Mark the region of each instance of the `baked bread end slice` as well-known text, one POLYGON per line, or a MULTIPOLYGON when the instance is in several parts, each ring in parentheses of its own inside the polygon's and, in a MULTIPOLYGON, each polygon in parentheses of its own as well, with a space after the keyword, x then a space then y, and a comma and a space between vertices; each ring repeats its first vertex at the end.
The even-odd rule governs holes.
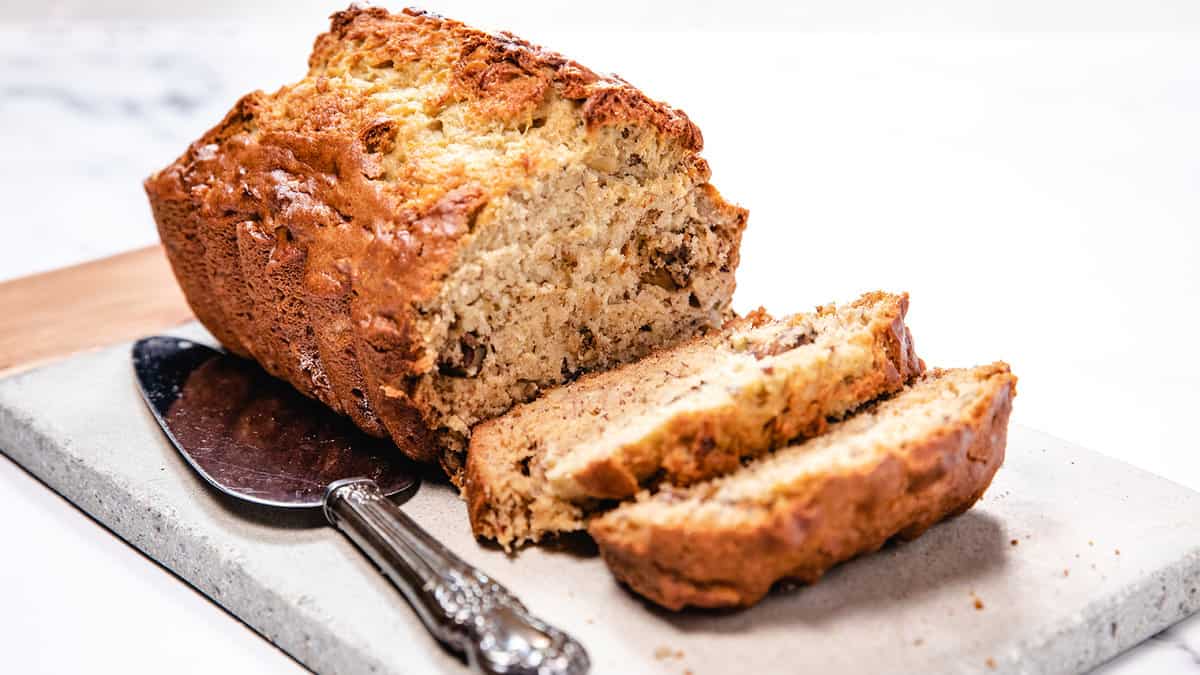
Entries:
POLYGON ((808 442, 779 450, 726 477, 680 489, 668 487, 593 519, 588 528, 614 575, 633 590, 665 608, 749 606, 761 600, 775 582, 788 578, 812 583, 836 563, 876 550, 891 538, 914 539, 938 521, 965 511, 981 497, 1004 458, 1007 426, 1016 379, 1004 362, 975 368, 931 372, 899 394, 872 405, 808 442))

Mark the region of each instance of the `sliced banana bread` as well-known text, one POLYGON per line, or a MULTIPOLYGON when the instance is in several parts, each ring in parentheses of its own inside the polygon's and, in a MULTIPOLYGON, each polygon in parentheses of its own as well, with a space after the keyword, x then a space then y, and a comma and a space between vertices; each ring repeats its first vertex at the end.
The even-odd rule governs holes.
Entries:
POLYGON ((805 443, 781 449, 728 476, 685 488, 665 488, 593 519, 588 528, 615 576, 641 595, 666 608, 745 606, 759 601, 776 581, 787 577, 812 583, 834 564, 879 548, 891 537, 915 538, 936 522, 967 510, 984 492, 1004 458, 1007 426, 1016 379, 1004 363, 974 368, 931 372, 894 397, 870 406, 805 443))
POLYGON ((391 436, 402 450, 418 460, 440 460, 456 476, 470 427, 586 370, 608 368, 719 327, 727 320, 746 211, 727 203, 710 184, 699 131, 682 112, 651 99, 623 80, 603 75, 507 34, 488 34, 431 13, 356 7, 334 14, 329 32, 317 37, 305 77, 272 93, 251 92, 172 164, 144 183, 169 258, 194 313, 229 350, 257 359, 268 371, 351 418, 368 433, 391 436))
POLYGON ((904 321, 908 296, 873 292, 848 305, 819 307, 815 312, 773 321, 761 311, 730 323, 724 330, 611 371, 588 375, 475 428, 469 449, 465 490, 473 529, 478 536, 496 539, 506 547, 556 532, 583 528, 585 514, 604 500, 632 497, 647 481, 661 480, 682 485, 736 470, 741 462, 797 437, 821 433, 829 417, 837 417, 881 395, 898 390, 923 369, 904 321))

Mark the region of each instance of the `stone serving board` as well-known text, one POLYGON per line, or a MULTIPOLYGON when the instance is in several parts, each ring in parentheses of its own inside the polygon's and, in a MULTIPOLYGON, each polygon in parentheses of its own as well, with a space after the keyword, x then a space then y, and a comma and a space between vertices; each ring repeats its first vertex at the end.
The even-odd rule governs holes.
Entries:
MULTIPOLYGON (((837 568, 815 586, 780 588, 759 605, 746 611, 667 613, 646 604, 616 584, 583 536, 553 548, 534 548, 510 558, 470 536, 464 504, 447 484, 429 479, 402 507, 450 548, 515 591, 533 610, 576 636, 588 647, 596 673, 899 672, 1071 673, 1085 671, 1200 608, 1200 495, 1147 472, 1016 425, 1010 430, 1008 458, 987 495, 974 509, 910 543, 895 545, 837 568)), ((0 450, 124 539, 174 572, 311 669, 324 673, 462 673, 463 663, 431 640, 403 599, 355 548, 312 513, 284 514, 236 504, 207 487, 172 450, 139 398, 129 359, 128 344, 0 380, 0 450)), ((209 335, 193 324, 175 333, 208 342, 209 335)))

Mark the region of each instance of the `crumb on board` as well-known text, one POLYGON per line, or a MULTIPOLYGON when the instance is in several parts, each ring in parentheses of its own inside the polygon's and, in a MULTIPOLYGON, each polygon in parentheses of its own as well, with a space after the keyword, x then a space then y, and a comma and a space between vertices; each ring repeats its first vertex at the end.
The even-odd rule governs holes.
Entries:
POLYGON ((920 646, 924 644, 924 640, 925 639, 917 637, 919 638, 914 639, 913 644, 915 646, 920 646))
POLYGON ((680 649, 674 649, 668 646, 663 645, 655 648, 654 653, 654 658, 658 660, 675 659, 683 659, 685 653, 680 649))
POLYGON ((1019 540, 1015 538, 1010 541, 1011 546, 1016 546, 1019 544, 1019 540))
POLYGON ((1120 550, 1121 549, 1115 549, 1115 555, 1119 556, 1120 554, 1121 556, 1120 550))
POLYGON ((1064 568, 1063 572, 1063 576, 1068 578, 1070 570, 1066 568, 1064 568))
POLYGON ((985 661, 986 666, 990 669, 996 669, 996 663, 994 658, 988 657, 985 661))
POLYGON ((1088 543, 1089 546, 1094 546, 1094 540, 1089 540, 1088 543))

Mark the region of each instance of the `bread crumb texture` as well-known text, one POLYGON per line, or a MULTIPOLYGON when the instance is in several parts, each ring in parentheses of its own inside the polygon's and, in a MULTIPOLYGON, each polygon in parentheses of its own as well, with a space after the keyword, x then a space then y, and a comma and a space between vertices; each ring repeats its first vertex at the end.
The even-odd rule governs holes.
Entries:
POLYGON ((415 460, 439 460, 456 477, 472 426, 583 372, 611 367, 720 326, 728 317, 745 211, 724 201, 709 181, 700 132, 682 112, 651 99, 619 78, 608 77, 507 34, 491 35, 429 13, 354 7, 333 16, 330 30, 316 39, 306 77, 271 94, 258 91, 243 97, 222 121, 145 184, 170 261, 196 315, 223 344, 349 417, 370 434, 390 437, 415 460))

